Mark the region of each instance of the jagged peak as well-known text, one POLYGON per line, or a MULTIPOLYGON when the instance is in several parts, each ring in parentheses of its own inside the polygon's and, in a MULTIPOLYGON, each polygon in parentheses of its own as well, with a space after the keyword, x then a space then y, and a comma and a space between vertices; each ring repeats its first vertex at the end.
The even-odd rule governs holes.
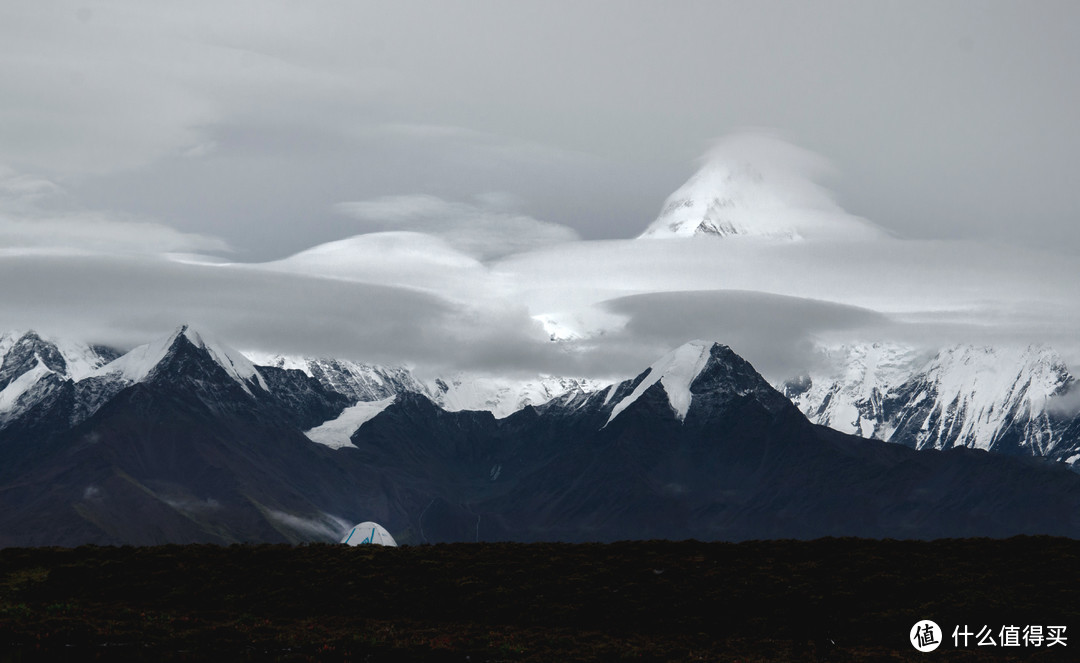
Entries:
MULTIPOLYGON (((808 385, 787 384, 787 394, 806 415, 816 422, 845 432, 892 441, 898 427, 909 444, 954 445, 989 448, 1012 421, 1033 422, 1075 383, 1062 357, 1047 344, 956 344, 935 349, 918 348, 888 343, 861 343, 823 350, 832 371, 814 373, 808 385)), ((1043 430, 1043 423, 1034 423, 1035 429, 1043 430)))
POLYGON ((118 375, 123 379, 130 382, 141 382, 151 375, 160 364, 179 349, 184 343, 204 352, 221 367, 249 393, 248 383, 252 381, 257 382, 263 389, 267 389, 267 385, 253 363, 241 353, 220 342, 209 334, 195 330, 189 324, 183 324, 168 336, 137 347, 94 372, 94 375, 118 375))
POLYGON ((659 381, 667 395, 671 408, 680 421, 684 420, 689 410, 693 397, 690 387, 710 362, 718 362, 737 356, 730 348, 722 344, 693 339, 661 357, 648 368, 634 390, 614 405, 606 425, 612 421, 651 387, 659 381))
POLYGON ((930 361, 924 370, 927 378, 935 383, 941 392, 965 394, 966 398, 989 409, 1002 394, 1022 395, 1034 410, 1042 410, 1048 399, 1061 391, 1073 379, 1063 360, 1054 349, 1044 344, 1032 344, 1027 346, 1017 345, 988 346, 984 345, 957 345, 942 349, 930 361))

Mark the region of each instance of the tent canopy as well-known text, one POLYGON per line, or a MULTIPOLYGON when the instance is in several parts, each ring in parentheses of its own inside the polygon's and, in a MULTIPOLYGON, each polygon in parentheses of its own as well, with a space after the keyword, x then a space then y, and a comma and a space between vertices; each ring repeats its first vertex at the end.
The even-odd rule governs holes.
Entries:
POLYGON ((358 524, 351 528, 340 542, 351 546, 356 546, 366 544, 371 544, 396 547, 397 543, 385 528, 377 523, 371 521, 367 521, 358 524))

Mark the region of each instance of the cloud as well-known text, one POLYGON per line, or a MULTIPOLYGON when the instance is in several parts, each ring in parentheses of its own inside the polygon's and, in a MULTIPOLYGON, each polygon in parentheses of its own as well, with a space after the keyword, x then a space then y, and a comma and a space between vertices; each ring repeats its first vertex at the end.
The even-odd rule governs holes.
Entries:
POLYGON ((66 249, 79 252, 116 253, 229 252, 230 246, 221 239, 201 234, 180 232, 164 224, 100 212, 64 213, 39 213, 32 216, 13 217, 0 209, 0 244, 9 252, 66 249))
POLYGON ((387 285, 397 288, 415 289, 463 302, 476 302, 498 297, 489 272, 479 261, 456 250, 441 238, 423 233, 396 231, 370 233, 320 245, 281 260, 257 265, 236 265, 240 268, 262 269, 330 279, 387 285))
POLYGON ((477 197, 474 203, 452 202, 428 195, 389 196, 363 201, 340 203, 334 207, 337 211, 377 227, 417 231, 440 237, 457 250, 482 260, 490 259, 534 249, 542 246, 570 242, 579 239, 578 234, 568 227, 537 220, 525 215, 506 210, 506 206, 515 202, 512 196, 496 193, 489 193, 477 197))
MULTIPOLYGON (((59 2, 29 10, 7 9, 0 16, 0 77, 5 81, 4 102, 0 107, 0 150, 12 163, 63 174, 106 174, 141 167, 163 158, 206 151, 206 130, 229 117, 244 115, 287 118, 316 103, 327 109, 329 96, 344 105, 361 96, 358 73, 350 84, 341 76, 308 68, 280 57, 274 50, 246 47, 252 25, 252 6, 221 7, 195 2, 183 6, 144 8, 134 11, 123 3, 104 5, 87 15, 79 2, 59 2)), ((279 18, 301 18, 282 3, 272 9, 279 18)))
MULTIPOLYGON (((0 282, 19 285, 0 289, 0 328, 16 327, 124 346, 140 344, 185 322, 208 329, 238 348, 389 363, 411 363, 423 372, 541 373, 616 378, 635 374, 662 353, 695 337, 728 343, 771 377, 798 369, 814 342, 897 340, 924 347, 961 342, 1047 342, 1070 360, 1080 354, 1074 331, 1080 324, 1080 304, 1074 294, 1080 266, 1049 253, 970 241, 913 241, 876 234, 801 243, 756 237, 583 241, 567 228, 537 220, 519 211, 522 201, 512 194, 488 193, 460 202, 433 195, 386 196, 340 204, 336 209, 370 232, 320 244, 282 259, 261 263, 218 263, 176 253, 224 250, 224 242, 133 217, 46 209, 43 197, 12 212, 0 202, 0 282)), ((785 201, 844 214, 808 177, 823 167, 810 156, 769 143, 752 151, 756 164, 776 149, 779 165, 754 166, 784 185, 785 201)), ((737 141, 724 154, 752 154, 737 141)), ((47 192, 46 184, 26 187, 47 192)))
POLYGON ((180 497, 176 498, 162 497, 161 499, 172 508, 193 513, 219 510, 222 506, 217 500, 209 497, 204 500, 200 500, 188 497, 180 497))
POLYGON ((703 226, 714 232, 792 240, 834 238, 849 240, 881 237, 885 233, 868 222, 845 212, 817 180, 830 169, 823 158, 761 131, 744 131, 722 138, 703 158, 701 168, 681 187, 668 197, 658 218, 641 237, 664 238, 690 235, 703 226))
POLYGON ((189 148, 182 152, 182 156, 189 158, 200 158, 211 154, 217 150, 218 146, 217 142, 213 140, 206 140, 189 148))
POLYGON ((335 516, 323 513, 319 518, 307 518, 267 508, 264 512, 268 518, 285 527, 303 535, 331 542, 338 542, 346 531, 351 527, 349 523, 335 516))
POLYGON ((0 246, 8 253, 71 251, 83 253, 117 253, 220 252, 230 251, 230 247, 221 239, 201 234, 181 232, 169 226, 129 214, 79 210, 73 211, 57 208, 56 202, 63 202, 64 190, 51 181, 30 175, 20 174, 9 168, 0 168, 0 246))
POLYGON ((752 363, 758 371, 773 379, 787 377, 807 367, 806 361, 821 333, 838 332, 852 337, 878 333, 895 324, 886 316, 866 309, 817 300, 744 291, 693 291, 641 294, 610 300, 601 304, 607 310, 628 317, 625 325, 615 334, 603 339, 601 343, 630 341, 651 345, 658 349, 675 347, 691 339, 699 338, 723 342, 752 363))
POLYGON ((1053 396, 1047 400, 1046 407, 1048 412, 1064 417, 1072 418, 1080 414, 1080 390, 1074 382, 1071 388, 1060 394, 1053 396))
POLYGON ((0 204, 9 206, 32 204, 42 199, 50 198, 61 195, 63 191, 62 187, 45 178, 19 173, 10 167, 0 164, 0 204))
POLYGON ((711 172, 719 171, 725 176, 743 176, 766 184, 784 206, 813 210, 843 212, 842 208, 837 204, 831 191, 818 183, 824 177, 835 174, 835 168, 826 158, 782 139, 776 132, 759 128, 746 128, 732 132, 717 140, 700 159, 701 167, 691 181, 711 172))
POLYGON ((463 301, 409 287, 367 283, 247 266, 172 261, 148 256, 45 255, 0 255, 0 282, 22 286, 0 288, 0 328, 32 328, 49 335, 97 342, 127 348, 166 334, 184 322, 212 332, 236 348, 317 356, 331 356, 381 363, 410 363, 433 372, 473 368, 535 371, 552 364, 559 353, 525 308, 505 302, 463 301))

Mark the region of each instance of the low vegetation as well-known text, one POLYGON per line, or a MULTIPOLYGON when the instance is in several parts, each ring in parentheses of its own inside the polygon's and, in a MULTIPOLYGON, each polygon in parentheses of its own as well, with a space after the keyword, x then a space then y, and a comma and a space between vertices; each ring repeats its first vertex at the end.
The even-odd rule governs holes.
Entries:
POLYGON ((256 660, 454 661, 780 661, 797 660, 890 661, 1077 660, 1080 631, 1080 541, 1046 537, 1020 537, 1004 540, 879 541, 852 539, 718 543, 648 541, 607 544, 455 544, 393 548, 322 545, 183 546, 0 550, 0 661, 29 660, 61 651, 91 660, 203 660, 209 657, 256 660), (996 639, 1001 626, 1066 625, 1067 646, 1035 647, 953 647, 951 635, 955 625, 990 626, 996 639), (908 631, 919 619, 933 619, 945 630, 943 646, 933 653, 919 654, 908 641, 908 631))

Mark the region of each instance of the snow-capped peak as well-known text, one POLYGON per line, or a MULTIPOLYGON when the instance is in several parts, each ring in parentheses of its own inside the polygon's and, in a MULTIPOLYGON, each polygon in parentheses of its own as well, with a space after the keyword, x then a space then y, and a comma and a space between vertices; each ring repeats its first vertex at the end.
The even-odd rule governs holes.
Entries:
POLYGON ((66 378, 78 381, 109 361, 116 355, 104 348, 94 347, 65 339, 56 339, 42 336, 31 330, 24 332, 11 332, 0 335, 0 388, 17 377, 23 372, 32 369, 39 363, 62 378, 66 378))
POLYGON ((812 421, 846 432, 919 447, 945 448, 959 446, 990 449, 999 444, 1017 444, 1041 455, 1056 446, 1059 436, 1056 423, 1050 416, 1050 403, 1075 383, 1063 361, 1051 348, 1044 346, 983 346, 961 345, 945 348, 931 355, 914 348, 888 344, 864 344, 831 349, 822 352, 837 369, 787 382, 783 387, 790 398, 812 421))
POLYGON ((794 240, 822 237, 844 239, 866 239, 885 234, 865 220, 850 215, 837 205, 828 191, 813 181, 813 172, 824 168, 820 160, 809 153, 773 138, 758 136, 735 136, 718 145, 701 169, 666 200, 657 219, 642 233, 641 238, 672 238, 702 236, 726 237, 731 236, 764 238, 774 240, 794 240))
POLYGON ((647 375, 630 394, 618 402, 612 410, 606 425, 611 423, 618 415, 639 398, 649 387, 660 381, 665 391, 672 409, 680 421, 685 418, 692 401, 690 386, 709 361, 714 343, 694 339, 664 356, 649 367, 647 375))
POLYGON ((1025 347, 992 347, 960 346, 944 349, 926 366, 924 383, 940 396, 935 404, 937 427, 925 421, 922 428, 929 433, 928 441, 935 446, 944 446, 946 438, 953 436, 967 446, 990 448, 1011 417, 1021 412, 1028 416, 1043 412, 1050 398, 1060 392, 1072 379, 1060 357, 1051 348, 1036 345, 1025 347), (951 415, 958 411, 966 412, 967 416, 955 423, 951 415))
POLYGON ((173 351, 175 346, 182 340, 204 351, 249 393, 248 382, 255 381, 265 390, 269 388, 252 362, 239 352, 219 342, 211 336, 192 329, 187 325, 182 325, 169 336, 134 348, 129 352, 95 371, 92 375, 118 375, 123 379, 130 382, 140 382, 146 379, 163 360, 173 351))

